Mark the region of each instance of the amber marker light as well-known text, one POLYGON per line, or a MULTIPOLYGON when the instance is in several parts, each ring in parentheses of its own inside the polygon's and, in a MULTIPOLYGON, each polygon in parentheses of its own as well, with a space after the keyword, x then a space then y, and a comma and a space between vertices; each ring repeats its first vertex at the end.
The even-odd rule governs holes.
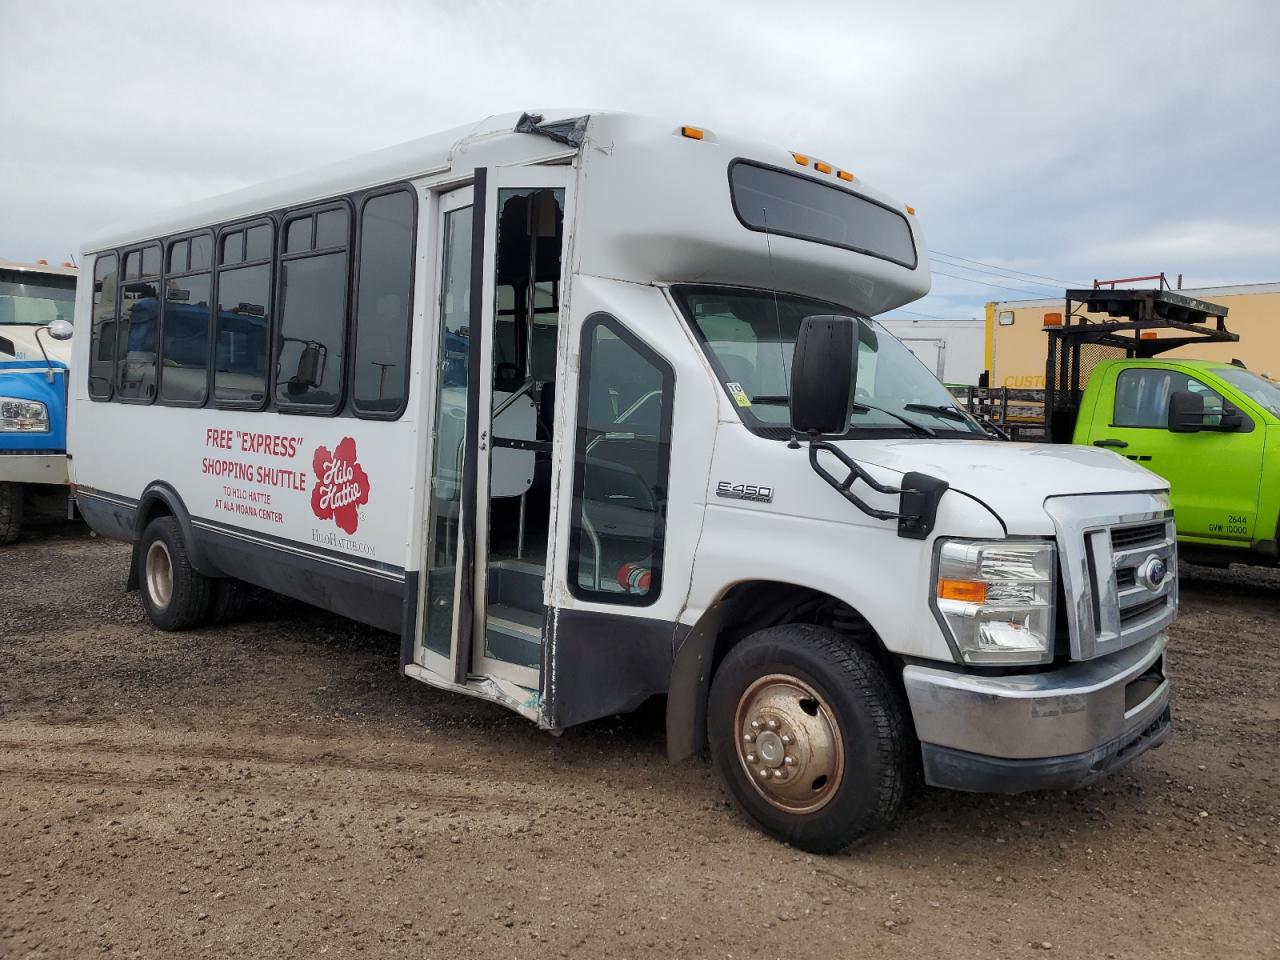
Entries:
POLYGON ((691 126, 682 126, 681 131, 682 136, 690 139, 701 140, 705 139, 705 132, 703 129, 691 126))
POLYGON ((914 216, 916 214, 916 210, 913 206, 908 204, 909 205, 905 205, 905 209, 908 215, 914 216))
POLYGON ((1142 331, 1140 335, 1140 340, 1154 340, 1158 339, 1158 334, 1154 331, 1142 331))
POLYGON ((942 599, 981 604, 986 603, 987 591, 987 584, 982 581, 942 578, 938 580, 937 596, 942 599))
POLYGON ((826 174, 832 173, 834 169, 831 164, 821 161, 814 161, 814 168, 819 172, 826 174))
POLYGON ((796 163, 802 166, 809 166, 810 160, 808 156, 796 153, 791 153, 796 163))
POLYGON ((837 177, 842 180, 848 182, 852 182, 856 179, 853 174, 844 170, 839 170, 837 173, 837 177))
POLYGON ((1059 327, 1063 326, 1063 314, 1054 312, 1044 314, 1043 327, 1059 327))

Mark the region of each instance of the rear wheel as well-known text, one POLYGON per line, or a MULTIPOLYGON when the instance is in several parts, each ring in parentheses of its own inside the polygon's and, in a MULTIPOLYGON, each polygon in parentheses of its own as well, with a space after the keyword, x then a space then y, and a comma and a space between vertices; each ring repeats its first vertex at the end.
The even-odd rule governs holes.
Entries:
POLYGON ((212 581, 192 568, 188 559, 186 546, 177 522, 171 515, 154 519, 146 527, 137 553, 138 573, 142 602, 148 617, 155 626, 163 630, 176 631, 199 625, 209 618, 212 594, 212 581))
POLYGON ((714 676, 708 711, 709 738, 714 762, 723 783, 749 817, 773 836, 813 853, 837 851, 888 825, 896 815, 904 793, 907 733, 900 702, 875 658, 833 630, 807 624, 791 624, 758 631, 730 650, 714 676))
POLYGON ((248 585, 237 579, 228 577, 214 580, 212 584, 212 594, 210 616, 210 621, 216 625, 234 621, 242 615, 247 604, 249 593, 248 585))
POLYGON ((24 492, 21 484, 10 482, 0 482, 0 546, 11 544, 17 540, 22 524, 24 505, 24 492))

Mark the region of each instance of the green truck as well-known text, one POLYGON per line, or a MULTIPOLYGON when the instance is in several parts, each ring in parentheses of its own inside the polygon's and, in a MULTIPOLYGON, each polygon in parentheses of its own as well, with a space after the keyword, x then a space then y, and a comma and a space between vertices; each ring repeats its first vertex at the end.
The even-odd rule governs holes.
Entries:
POLYGON ((1242 364, 1158 357, 1175 347, 1239 339, 1225 327, 1225 307, 1168 290, 1067 290, 1063 324, 1050 328, 1045 397, 1047 439, 1109 448, 1170 481, 1181 558, 1208 565, 1280 563, 1280 385, 1244 368, 1242 364))

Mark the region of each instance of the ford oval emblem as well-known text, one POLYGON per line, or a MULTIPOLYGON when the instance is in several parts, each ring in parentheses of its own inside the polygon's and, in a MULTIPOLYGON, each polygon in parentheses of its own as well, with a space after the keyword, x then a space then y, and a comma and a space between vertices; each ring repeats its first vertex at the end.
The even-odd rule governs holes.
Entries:
POLYGON ((1149 589, 1156 589, 1163 583, 1168 573, 1168 567, 1165 561, 1157 556, 1151 555, 1138 568, 1136 576, 1139 582, 1149 589))

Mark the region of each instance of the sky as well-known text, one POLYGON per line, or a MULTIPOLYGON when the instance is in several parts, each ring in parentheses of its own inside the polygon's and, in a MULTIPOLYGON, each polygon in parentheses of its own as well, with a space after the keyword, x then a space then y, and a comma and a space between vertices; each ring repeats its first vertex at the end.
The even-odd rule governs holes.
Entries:
POLYGON ((627 110, 737 133, 829 160, 917 208, 930 252, 934 289, 892 316, 980 318, 985 301, 1060 295, 1064 285, 1164 272, 1188 286, 1280 281, 1280 2, 931 2, 632 2, 550 0, 443 2, 130 2, 0 0, 0 258, 62 262, 103 229, 192 201, 500 113, 551 107, 627 110))

